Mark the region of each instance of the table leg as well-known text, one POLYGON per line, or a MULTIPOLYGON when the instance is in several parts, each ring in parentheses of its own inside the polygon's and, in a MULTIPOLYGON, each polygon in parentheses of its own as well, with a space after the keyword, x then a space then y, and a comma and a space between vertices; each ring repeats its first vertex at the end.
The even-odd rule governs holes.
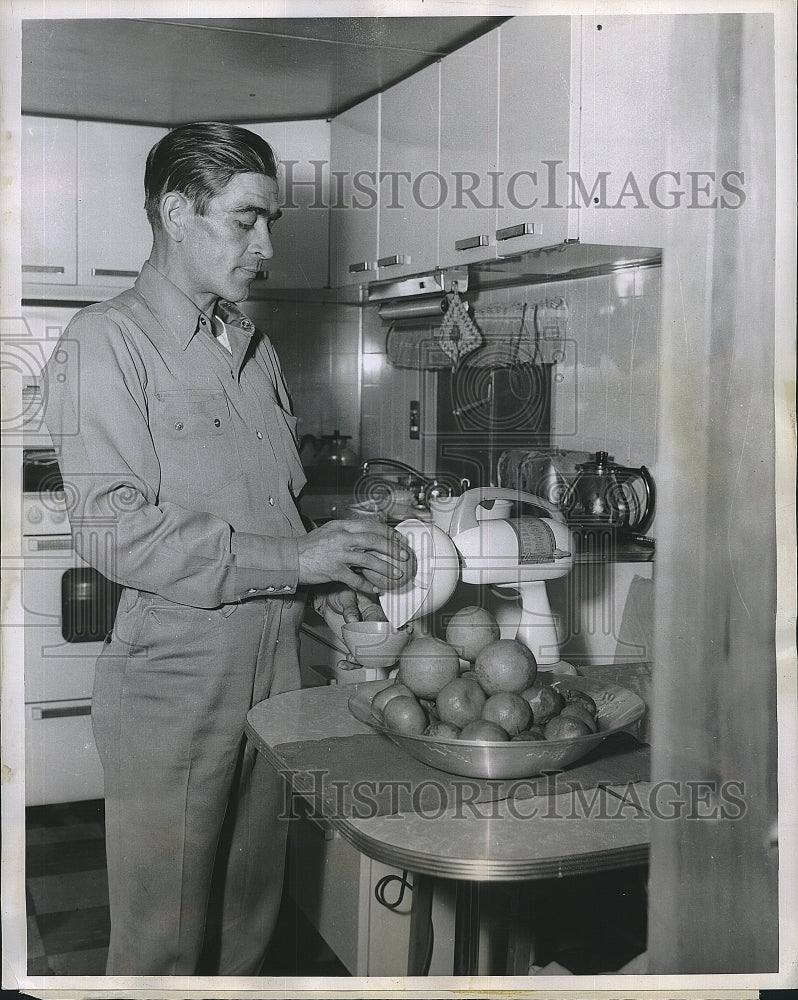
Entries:
POLYGON ((476 975, 478 971, 480 927, 480 882, 458 881, 456 891, 455 934, 454 941, 454 975, 476 975))
POLYGON ((429 947, 429 939, 434 879, 430 876, 414 874, 413 883, 409 939, 407 971, 408 976, 419 976, 427 974, 427 955, 429 947))

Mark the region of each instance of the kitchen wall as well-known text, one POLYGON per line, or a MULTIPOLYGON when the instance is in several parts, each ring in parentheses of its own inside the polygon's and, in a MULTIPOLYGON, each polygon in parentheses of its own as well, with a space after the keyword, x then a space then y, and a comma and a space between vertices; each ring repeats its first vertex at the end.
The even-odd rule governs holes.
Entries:
MULTIPOLYGON (((560 448, 589 451, 606 450, 621 464, 656 466, 658 359, 660 332, 660 268, 638 268, 609 275, 484 291, 466 296, 477 310, 484 305, 564 297, 569 309, 566 360, 556 368, 553 396, 553 443, 560 448)), ((331 433, 336 428, 353 438, 350 443, 363 458, 379 455, 396 458, 431 472, 434 451, 424 433, 415 441, 408 436, 410 401, 422 402, 422 429, 434 430, 435 374, 395 367, 387 357, 385 346, 388 328, 379 318, 376 306, 288 300, 249 302, 246 309, 269 333, 279 353, 299 419, 299 434, 331 433)))
POLYGON ((350 446, 360 451, 360 382, 359 377, 361 310, 355 305, 287 299, 266 301, 251 300, 246 305, 246 311, 271 338, 278 353, 298 417, 298 434, 331 434, 337 427, 341 434, 351 436, 350 446))
MULTIPOLYGON (((564 297, 569 309, 568 340, 565 361, 556 368, 553 396, 553 443, 562 448, 587 451, 606 450, 621 464, 654 466, 656 454, 660 279, 660 268, 639 268, 610 275, 485 291, 467 296, 477 311, 481 306, 564 297)), ((393 367, 385 353, 386 328, 377 315, 376 306, 364 309, 363 331, 361 428, 365 450, 390 455, 420 466, 435 452, 422 441, 410 441, 408 434, 408 409, 411 399, 426 401, 426 414, 422 408, 422 426, 434 427, 434 375, 393 367)))

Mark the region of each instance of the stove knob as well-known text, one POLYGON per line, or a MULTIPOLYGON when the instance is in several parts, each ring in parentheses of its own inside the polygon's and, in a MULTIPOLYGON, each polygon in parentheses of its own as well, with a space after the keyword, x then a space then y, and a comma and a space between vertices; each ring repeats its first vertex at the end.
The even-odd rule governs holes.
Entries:
POLYGON ((44 515, 40 507, 32 507, 28 509, 26 516, 27 521, 32 524, 41 524, 44 515))

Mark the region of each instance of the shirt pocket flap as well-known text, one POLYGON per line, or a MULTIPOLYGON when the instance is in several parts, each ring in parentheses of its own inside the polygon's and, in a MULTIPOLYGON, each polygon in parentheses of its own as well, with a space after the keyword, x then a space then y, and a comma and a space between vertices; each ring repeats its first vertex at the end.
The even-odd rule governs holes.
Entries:
POLYGON ((297 417, 282 407, 278 402, 274 401, 273 403, 281 438, 286 464, 288 482, 294 496, 297 496, 307 481, 302 464, 299 457, 297 434, 297 417))

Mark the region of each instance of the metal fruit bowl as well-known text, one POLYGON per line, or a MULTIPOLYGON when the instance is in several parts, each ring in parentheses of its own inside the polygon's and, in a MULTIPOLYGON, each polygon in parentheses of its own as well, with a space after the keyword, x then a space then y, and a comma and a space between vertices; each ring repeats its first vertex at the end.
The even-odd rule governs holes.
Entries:
POLYGON ((371 713, 371 702, 376 693, 394 682, 385 680, 360 683, 348 702, 350 711, 361 722, 381 732, 412 756, 436 769, 462 776, 497 779, 533 777, 550 770, 560 770, 584 757, 610 736, 630 726, 641 718, 645 711, 645 704, 637 694, 623 687, 583 677, 540 672, 537 677, 541 682, 555 685, 559 681, 565 686, 582 690, 593 698, 597 705, 599 730, 594 734, 553 741, 477 742, 426 736, 413 736, 390 730, 371 713))

